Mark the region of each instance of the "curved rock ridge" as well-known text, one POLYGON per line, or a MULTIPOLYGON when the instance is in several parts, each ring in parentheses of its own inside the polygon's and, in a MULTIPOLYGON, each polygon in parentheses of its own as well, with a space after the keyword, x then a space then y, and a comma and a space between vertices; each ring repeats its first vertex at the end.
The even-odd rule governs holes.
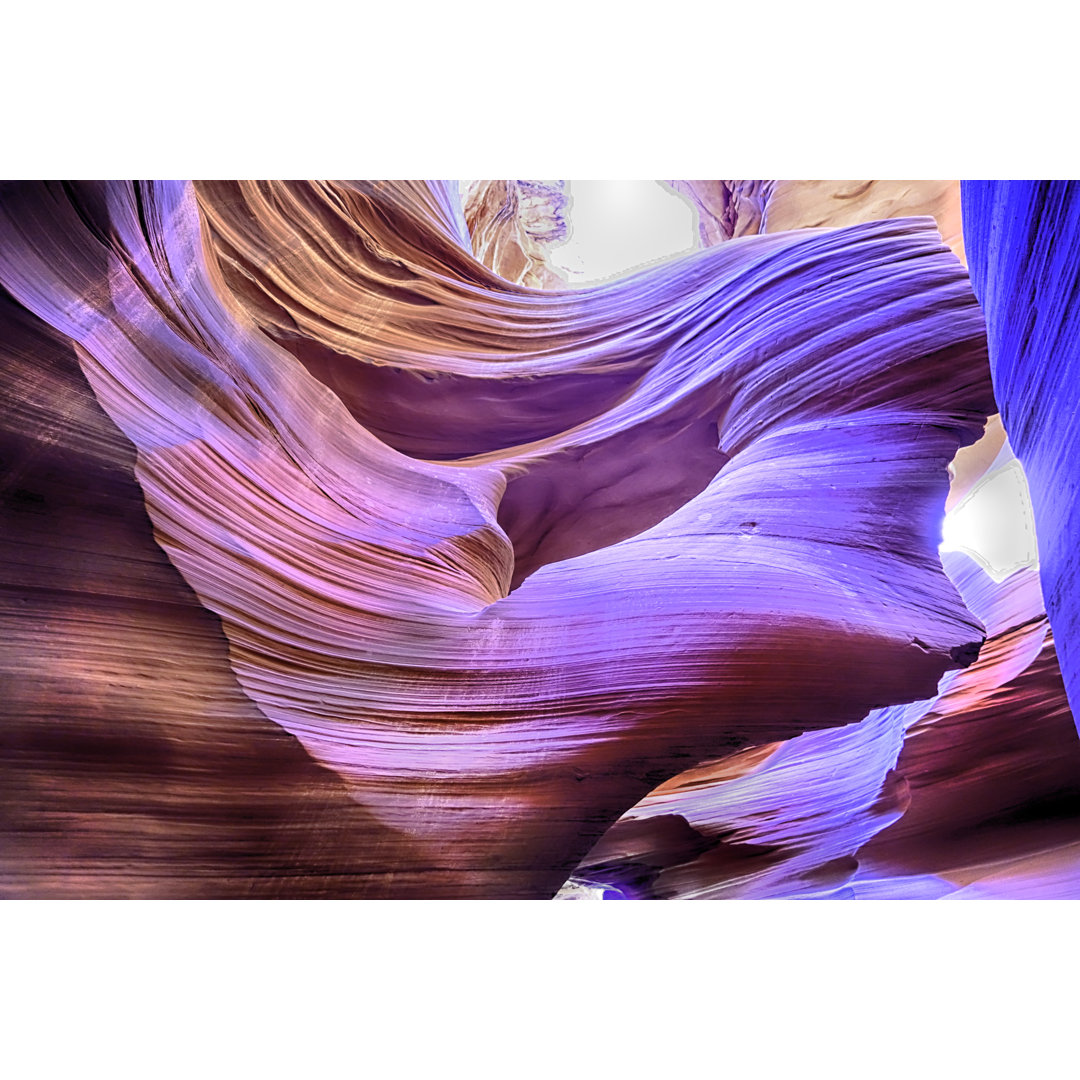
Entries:
MULTIPOLYGON (((609 882, 608 897, 620 881, 629 895, 702 896, 840 894, 835 884, 849 878, 857 866, 853 856, 859 847, 888 823, 887 808, 906 787, 902 777, 885 774, 895 761, 903 730, 932 705, 927 701, 868 718, 850 729, 846 739, 829 732, 794 740, 764 777, 736 785, 740 758, 756 766, 783 744, 751 750, 714 765, 680 775, 649 796, 613 828, 578 870, 569 887, 594 875, 609 882), (711 839, 697 838, 698 854, 709 853, 691 868, 681 864, 687 850, 669 852, 649 832, 640 818, 665 815, 669 803, 679 804, 711 839), (834 754, 842 758, 848 745, 855 765, 850 784, 835 782, 834 754), (754 823, 775 818, 762 832, 778 842, 772 847, 753 845, 754 823), (824 811, 803 817, 807 799, 822 804, 824 811), (758 866, 730 857, 735 851, 758 856, 758 866), (717 838, 743 834, 744 842, 735 848, 717 838), (833 795, 823 797, 823 777, 833 778, 833 795), (636 835, 637 863, 624 842, 636 835)), ((942 181, 669 181, 669 185, 697 206, 702 244, 710 247, 737 237, 809 226, 837 225, 917 213, 932 213, 952 250, 964 260, 958 182, 942 181)), ((949 467, 952 482, 946 508, 951 509, 985 476, 998 453, 1009 455, 1000 416, 994 415, 978 443, 960 450, 949 467)))
POLYGON ((137 449, 136 474, 158 543, 206 608, 220 617, 235 678, 256 707, 338 776, 372 821, 372 858, 387 871, 364 895, 428 895, 435 876, 447 895, 551 896, 608 826, 656 785, 695 764, 735 751, 858 720, 870 709, 932 695, 943 672, 972 663, 984 636, 935 554, 949 460, 978 436, 992 408, 981 318, 962 268, 926 218, 745 238, 599 288, 554 294, 525 289, 490 272, 469 252, 460 207, 443 184, 351 184, 151 184, 13 185, 0 198, 0 280, 18 301, 71 343, 97 400, 137 449))
POLYGON ((703 244, 709 246, 737 237, 811 227, 842 227, 866 221, 924 215, 933 216, 946 243, 961 260, 965 259, 959 181, 878 181, 677 180, 668 182, 673 189, 689 199, 699 212, 699 230, 703 244))
MULTIPOLYGON (((1024 896, 1062 899, 1075 895, 1077 837, 1080 833, 1080 750, 1035 572, 1025 569, 999 587, 976 578, 989 594, 1013 593, 1010 607, 999 606, 1001 631, 986 645, 986 678, 974 680, 975 668, 963 673, 908 736, 896 767, 909 784, 910 804, 903 817, 883 831, 859 852, 860 871, 851 884, 856 897, 923 894, 941 897, 1024 896)), ((956 555, 946 559, 963 562, 966 556, 956 555)))
POLYGON ((540 289, 564 289, 567 283, 547 262, 549 247, 567 238, 568 228, 565 213, 567 198, 564 181, 485 180, 468 183, 463 194, 464 215, 471 239, 472 250, 478 260, 509 281, 540 289))
POLYGON ((940 897, 977 878, 977 869, 1003 852, 1016 860, 1048 843, 1073 842, 1080 829, 1080 754, 1063 694, 1055 691, 1056 666, 1034 571, 1021 571, 998 586, 965 555, 949 553, 945 563, 969 605, 986 622, 988 639, 976 663, 965 671, 946 673, 935 698, 872 712, 859 723, 749 750, 682 774, 656 789, 609 830, 571 877, 571 882, 589 882, 625 898, 671 899, 900 897, 910 894, 940 897))
MULTIPOLYGON (((946 552, 943 564, 969 607, 986 625, 987 640, 976 662, 964 672, 947 672, 932 699, 874 711, 859 723, 754 748, 679 775, 651 793, 610 829, 577 869, 560 899, 590 885, 597 898, 704 899, 785 897, 884 898, 1003 895, 1069 896, 1080 827, 1080 753, 1044 613, 1037 570, 1023 569, 999 583, 964 553, 946 552)), ((975 449, 984 461, 1001 438, 994 428, 975 449)), ((989 475, 1011 456, 1007 445, 983 467, 989 475)), ((959 476, 953 486, 963 491, 980 477, 959 476)))
MULTIPOLYGON (((78 366, 72 346, 0 290, 0 714, 0 898, 348 898, 379 883, 386 867, 371 855, 382 830, 348 795, 341 779, 312 760, 295 739, 265 718, 235 683, 219 621, 205 610, 156 543, 134 472, 135 451, 98 405, 78 366)), ((439 895, 440 881, 425 876, 428 895, 439 895)))
POLYGON ((1080 591, 1077 587, 1077 544, 1080 537, 1080 430, 1077 423, 1077 402, 1080 391, 1080 312, 1075 298, 1080 280, 1080 184, 1074 181, 965 181, 962 187, 964 227, 971 261, 972 283, 987 314, 993 380, 1006 431, 1028 479, 1034 511, 1043 589, 1069 699, 1075 716, 1080 705, 1080 656, 1076 649, 1080 628, 1080 591))

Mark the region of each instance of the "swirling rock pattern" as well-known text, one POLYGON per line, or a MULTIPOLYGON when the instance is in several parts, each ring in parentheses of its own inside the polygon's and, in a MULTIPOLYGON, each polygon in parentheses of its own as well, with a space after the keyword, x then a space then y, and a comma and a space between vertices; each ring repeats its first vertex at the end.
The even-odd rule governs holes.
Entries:
POLYGON ((934 216, 945 243, 963 260, 964 256, 959 184, 954 181, 745 181, 703 181, 670 181, 674 190, 688 198, 699 210, 699 228, 703 244, 708 246, 741 236, 819 226, 840 227, 872 220, 925 215, 934 216))
POLYGON ((317 765, 289 735, 266 720, 236 684, 219 621, 207 612, 156 544, 134 473, 135 451, 99 407, 70 346, 5 294, 0 294, 0 466, 3 470, 0 505, 0 894, 4 898, 350 897, 372 867, 366 850, 378 824, 348 797, 341 779, 317 765))
MULTIPOLYGON (((1003 895, 1048 896, 1075 894, 1080 759, 1052 642, 1047 636, 1037 572, 1026 571, 997 586, 962 556, 950 555, 945 564, 972 610, 984 620, 992 637, 978 663, 961 677, 946 675, 937 698, 871 714, 860 724, 755 749, 675 777, 626 814, 583 861, 571 882, 590 883, 610 896, 701 898, 780 896, 921 897, 1003 895), (681 843, 669 841, 678 823, 681 843)), ((906 212, 933 212, 956 254, 965 257, 958 229, 959 193, 957 184, 872 182, 675 181, 672 186, 695 200, 701 211, 702 239, 708 245, 769 229, 849 222, 906 212), (787 198, 769 201, 778 188, 787 198)), ((945 509, 955 507, 985 474, 1011 458, 1000 416, 992 416, 980 442, 959 452, 949 468, 953 480, 945 509)))
POLYGON ((478 260, 509 281, 536 288, 564 288, 566 284, 547 262, 550 246, 568 237, 568 226, 565 214, 567 199, 562 182, 488 180, 469 183, 464 192, 464 213, 473 251, 478 260))
MULTIPOLYGON (((993 413, 981 316, 961 266, 927 218, 744 237, 599 289, 542 293, 501 276, 476 259, 460 202, 447 185, 414 183, 9 185, 0 201, 0 281, 17 302, 12 316, 76 358, 99 404, 136 449, 133 468, 113 430, 96 423, 108 465, 138 482, 156 540, 201 605, 219 618, 239 699, 216 650, 177 664, 189 674, 212 667, 226 683, 192 684, 161 723, 175 725, 220 699, 293 735, 325 776, 326 800, 350 799, 352 896, 551 896, 610 825, 658 785, 707 760, 859 721, 873 710, 936 696, 941 674, 973 663, 985 635, 935 553, 950 461, 993 413)), ((55 689, 36 689, 49 708, 24 712, 35 731, 59 711, 55 689)), ((149 651, 169 658, 184 640, 163 630, 149 651)), ((37 668, 76 662, 66 639, 37 668)), ((123 593, 126 577, 119 564, 100 592, 123 593)), ((46 563, 33 554, 32 586, 41 587, 46 563)), ((667 844, 694 843, 677 822, 667 844)), ((144 639, 163 623, 131 624, 144 639)))
POLYGON ((942 897, 993 874, 1006 862, 1026 863, 1075 844, 1080 822, 1080 752, 1043 613, 1037 573, 1024 569, 997 585, 964 554, 947 554, 946 567, 972 611, 984 621, 989 637, 976 663, 963 672, 947 672, 934 699, 873 711, 858 724, 803 735, 787 742, 756 748, 686 773, 657 788, 604 836, 577 870, 573 879, 605 887, 619 898, 942 897))
POLYGON ((1080 621, 1080 590, 1077 586, 1077 542, 1080 537, 1080 431, 1076 422, 1080 389, 1080 310, 1075 300, 1080 279, 1080 186, 1075 182, 965 182, 962 191, 965 234, 968 238, 973 285, 986 311, 994 385, 1007 432, 1028 477, 1034 510, 1046 607, 1053 630, 1073 714, 1080 708, 1080 655, 1076 654, 1080 621))

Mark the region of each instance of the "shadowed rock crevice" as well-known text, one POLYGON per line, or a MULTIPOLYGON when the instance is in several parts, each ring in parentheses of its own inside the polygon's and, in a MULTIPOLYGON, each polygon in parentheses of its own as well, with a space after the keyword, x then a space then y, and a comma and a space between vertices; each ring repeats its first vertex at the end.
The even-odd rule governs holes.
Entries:
MULTIPOLYGON (((606 830, 657 786, 704 761, 779 742, 773 766, 816 775, 794 739, 838 738, 841 754, 868 758, 859 798, 876 805, 901 734, 866 714, 935 695, 942 674, 972 662, 985 631, 936 557, 937 528, 956 449, 977 440, 992 409, 982 319, 963 270, 926 217, 744 237, 596 289, 544 293, 507 280, 475 259, 460 202, 446 185, 413 183, 112 183, 79 187, 18 185, 0 197, 0 281, 55 346, 73 352, 98 404, 135 448, 121 499, 143 504, 149 520, 115 525, 139 546, 146 601, 167 594, 186 599, 103 626, 97 607, 57 639, 50 666, 91 640, 84 666, 111 711, 110 635, 124 630, 124 692, 141 701, 145 672, 168 671, 183 683, 150 695, 164 720, 117 756, 171 776, 183 756, 169 732, 192 715, 244 727, 234 769, 262 776, 247 760, 268 737, 310 756, 294 789, 279 775, 271 802, 324 774, 350 840, 328 839, 327 890, 348 879, 361 895, 550 897, 606 830)), ((777 888, 788 851, 797 851, 796 878, 820 891, 853 874, 850 852, 756 833, 719 821, 698 861, 777 888)), ((109 485, 65 457, 68 506, 67 533, 109 485)), ((132 572, 119 545, 101 556, 103 594, 126 596, 132 572)), ((57 714, 58 684, 18 706, 31 728, 57 714)), ((271 850, 282 816, 248 839, 271 850)), ((678 895, 667 868, 648 886, 678 895)), ((215 727, 205 751, 231 742, 215 727)), ((22 476, 13 491, 39 492, 22 476)))

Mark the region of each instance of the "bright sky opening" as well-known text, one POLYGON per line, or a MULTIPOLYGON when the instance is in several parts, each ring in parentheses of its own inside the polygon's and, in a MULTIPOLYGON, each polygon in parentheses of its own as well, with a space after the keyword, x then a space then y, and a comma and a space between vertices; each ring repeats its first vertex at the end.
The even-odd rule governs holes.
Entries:
POLYGON ((1019 461, 1013 458, 1008 464, 987 474, 964 499, 947 514, 944 521, 941 551, 963 551, 976 560, 995 582, 1000 582, 1022 567, 1038 567, 1038 554, 1032 505, 1025 475, 1019 461))
POLYGON ((566 189, 571 201, 566 212, 570 233, 568 240, 551 251, 550 262, 571 286, 591 286, 697 249, 699 243, 696 211, 682 198, 661 182, 653 180, 569 180, 566 189))

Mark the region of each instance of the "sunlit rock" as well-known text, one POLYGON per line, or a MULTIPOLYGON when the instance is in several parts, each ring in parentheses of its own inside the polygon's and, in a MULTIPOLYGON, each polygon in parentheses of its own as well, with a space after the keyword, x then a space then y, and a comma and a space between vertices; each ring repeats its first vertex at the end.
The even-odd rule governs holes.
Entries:
POLYGON ((1077 402, 1080 391, 1080 311, 1076 298, 1080 277, 1080 185, 1072 181, 973 182, 962 185, 964 226, 974 288, 986 312, 994 385, 1006 432, 1027 476, 1033 505, 1043 590, 1073 713, 1080 707, 1080 655, 1077 651, 1080 628, 1080 595, 1076 583, 1080 529, 1080 427, 1077 423, 1077 402))
MULTIPOLYGON (((814 837, 825 837, 837 813, 820 760, 795 739, 820 739, 860 776, 849 816, 892 818, 903 798, 873 779, 900 742, 895 727, 864 725, 868 713, 935 697, 942 674, 972 665, 985 633, 936 555, 950 460, 979 436, 993 408, 981 318, 962 267, 926 218, 748 236, 591 290, 541 293, 477 261, 457 192, 444 184, 388 183, 204 183, 13 185, 0 198, 0 282, 52 341, 72 350, 100 406, 136 449, 128 474, 138 482, 155 539, 201 606, 220 620, 231 678, 274 733, 287 732, 356 805, 354 895, 551 897, 611 825, 659 785, 700 764, 773 743, 787 744, 737 778, 746 801, 719 811, 720 844, 694 855, 698 829, 677 812, 626 840, 627 854, 651 866, 671 853, 764 869, 762 894, 776 894, 775 858, 793 836, 744 838, 742 821, 769 811, 753 790, 757 770, 780 769, 823 790, 814 837)), ((824 844, 796 874, 816 893, 850 879, 851 861, 824 844)), ((148 642, 130 675, 167 665, 179 641, 148 642)), ((32 696, 22 712, 33 732, 48 714, 32 696)))
POLYGON ((815 227, 843 227, 867 221, 932 215, 947 245, 963 260, 964 254, 959 185, 958 181, 845 181, 831 180, 797 181, 757 180, 753 181, 671 180, 672 187, 692 200, 698 209, 701 240, 707 246, 742 236, 815 227))
POLYGON ((566 284, 549 263, 551 247, 566 239, 568 231, 565 215, 566 198, 563 181, 484 180, 467 183, 463 195, 464 213, 470 236, 472 249, 477 259, 509 281, 536 288, 563 288, 566 284))
MULTIPOLYGON (((946 673, 934 698, 872 712, 860 724, 802 735, 784 743, 761 746, 684 773, 656 789, 609 830, 575 873, 640 898, 695 899, 791 897, 876 899, 1070 895, 1080 821, 1080 751, 1044 613, 1037 571, 1024 567, 1004 576, 962 553, 945 552, 945 567, 971 609, 984 623, 988 637, 976 662, 964 671, 946 673)), ((975 491, 1016 463, 1006 446, 974 485, 975 491)), ((946 533, 965 505, 961 502, 946 516, 946 533)))

